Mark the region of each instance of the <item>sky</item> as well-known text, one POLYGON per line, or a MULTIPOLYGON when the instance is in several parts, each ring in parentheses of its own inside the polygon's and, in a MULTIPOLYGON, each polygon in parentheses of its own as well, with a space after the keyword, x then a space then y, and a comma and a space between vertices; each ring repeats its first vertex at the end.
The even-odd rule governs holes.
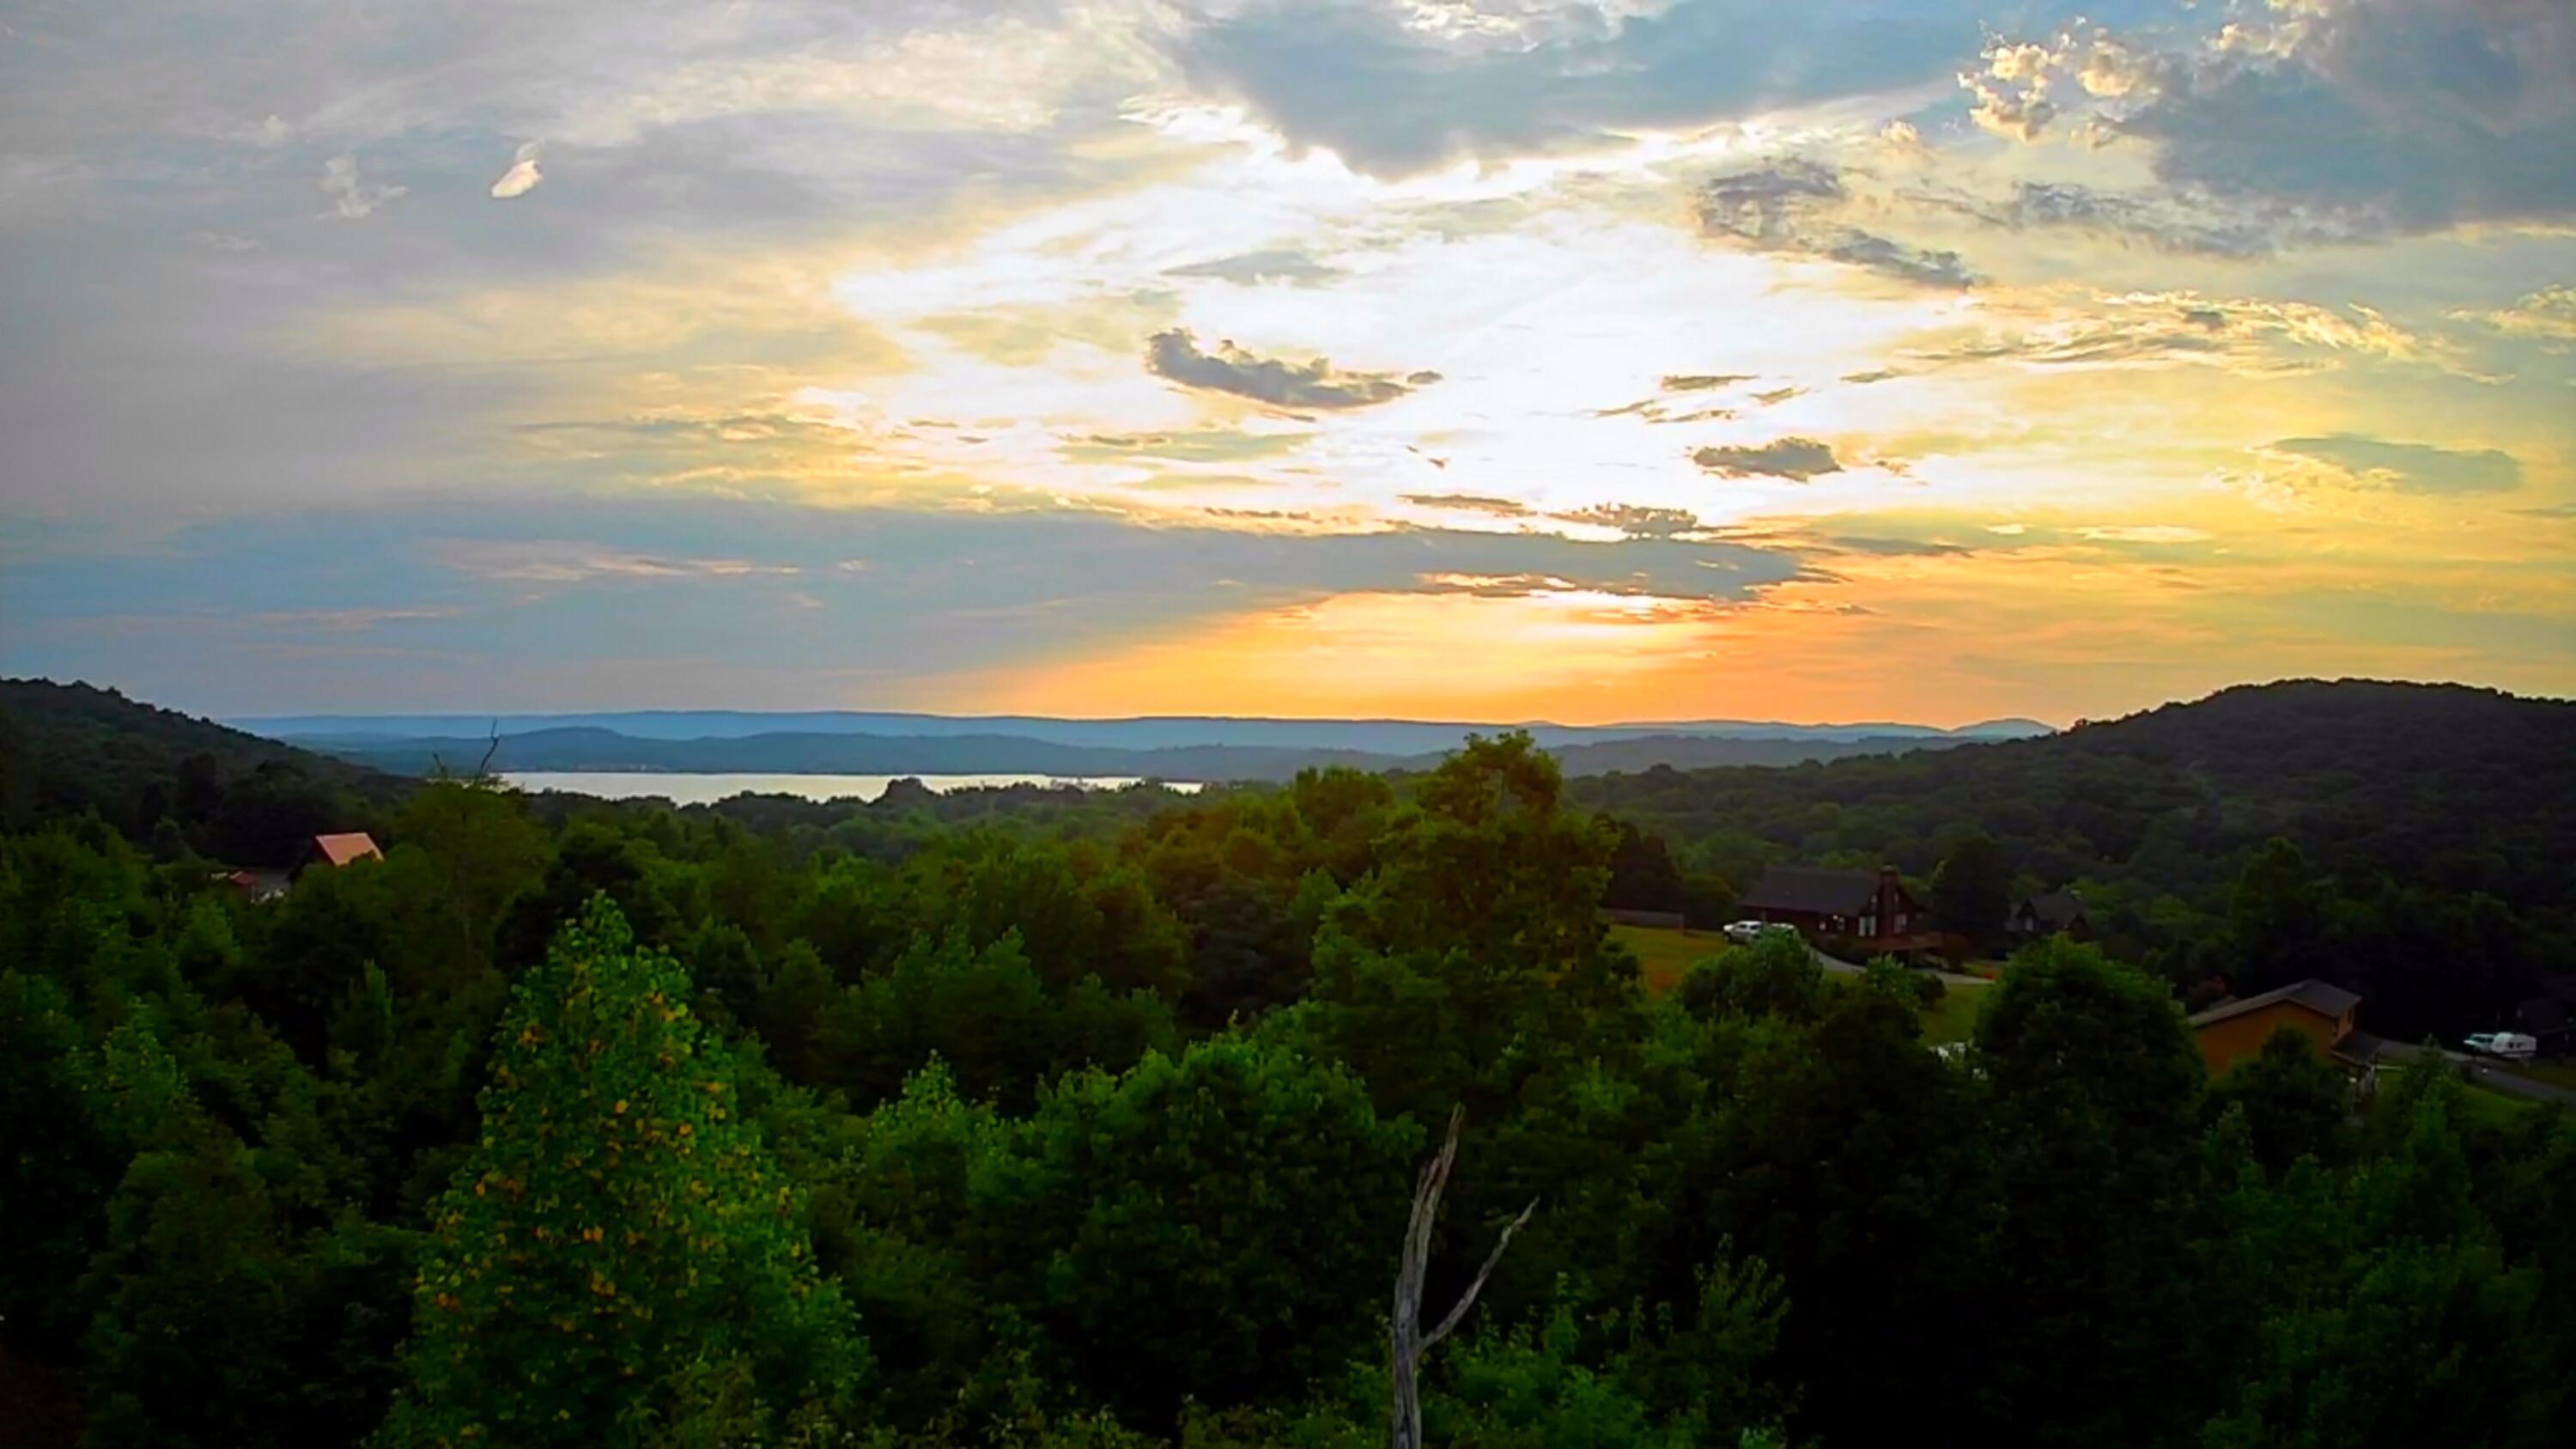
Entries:
POLYGON ((458 3, 10 0, 0 15, 0 673, 83 679, 212 714, 716 707, 1537 720, 2100 718, 2254 679, 2368 674, 2576 694, 2576 5, 2554 0, 1198 0, 458 3))

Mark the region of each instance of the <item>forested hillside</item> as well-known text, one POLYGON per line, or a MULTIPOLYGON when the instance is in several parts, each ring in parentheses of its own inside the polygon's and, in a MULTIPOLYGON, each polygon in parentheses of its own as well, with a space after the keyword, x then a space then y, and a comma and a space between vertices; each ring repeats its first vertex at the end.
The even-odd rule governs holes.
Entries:
POLYGON ((1956 1058, 1923 1043, 1919 974, 1831 978, 1792 940, 1723 952, 1656 997, 1597 916, 1631 836, 1572 802, 1552 760, 1508 737, 1409 780, 1320 771, 1276 789, 822 807, 769 800, 674 812, 431 782, 377 807, 385 858, 307 871, 282 899, 256 902, 216 882, 194 844, 47 797, 0 842, 0 1305, 0 1380, 24 1442, 99 1445, 1373 1445, 1388 1437, 1387 1325, 1417 1172, 1463 1109, 1456 1173, 1428 1237, 1427 1324, 1491 1261, 1483 1294, 1421 1371, 1428 1442, 1476 1446, 2557 1444, 2576 1405, 2576 1119, 2545 1105, 2512 1112, 2436 1067, 2389 1074, 2369 1101, 2294 1039, 2212 1087, 2169 982, 2062 940, 2018 954, 1956 1058))
POLYGON ((2148 964, 2186 989, 2211 977, 2254 988, 2320 974, 2370 995, 2385 1029, 2404 1036, 2492 1029, 2540 977, 2576 970, 2576 705, 2455 686, 2303 681, 2245 688, 2045 738, 1782 769, 1653 770, 1570 782, 1573 798, 1665 838, 1681 866, 1744 887, 1769 863, 1896 864, 1926 883, 1968 842, 1993 842, 2015 893, 2076 886, 2113 953, 2148 964))
POLYGON ((411 783, 76 682, 0 679, 0 827, 23 828, 35 821, 90 812, 138 843, 158 842, 164 856, 187 850, 247 865, 289 859, 297 841, 323 831, 364 828, 380 808, 410 792, 411 783))

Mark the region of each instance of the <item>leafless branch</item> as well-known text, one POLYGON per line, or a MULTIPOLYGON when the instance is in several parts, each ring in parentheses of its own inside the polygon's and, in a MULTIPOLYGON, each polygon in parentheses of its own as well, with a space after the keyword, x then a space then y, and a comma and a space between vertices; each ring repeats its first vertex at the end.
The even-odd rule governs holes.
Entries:
POLYGON ((1401 1256, 1391 1322, 1391 1438, 1395 1449, 1421 1449, 1422 1435, 1418 1380, 1421 1357, 1453 1332, 1471 1309, 1517 1231, 1529 1220, 1539 1203, 1535 1197, 1505 1229, 1462 1296, 1427 1336, 1420 1332, 1421 1301, 1439 1205, 1456 1158, 1463 1121, 1463 1106, 1453 1109, 1440 1151, 1419 1173, 1401 1256))

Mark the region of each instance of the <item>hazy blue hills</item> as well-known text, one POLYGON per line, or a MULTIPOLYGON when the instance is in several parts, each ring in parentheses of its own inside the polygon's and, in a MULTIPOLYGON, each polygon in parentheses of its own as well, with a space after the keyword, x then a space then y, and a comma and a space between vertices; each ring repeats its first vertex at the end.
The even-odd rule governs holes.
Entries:
POLYGON ((605 731, 630 740, 695 741, 775 736, 868 736, 927 740, 972 737, 1134 751, 1215 745, 1308 751, 1349 751, 1395 756, 1436 754, 1453 748, 1470 732, 1524 727, 1545 747, 1663 738, 1833 742, 1837 743, 2020 738, 2051 733, 2050 726, 2028 719, 2001 719, 1952 730, 1902 723, 1808 725, 1732 720, 1634 722, 1601 726, 1566 726, 1542 722, 1502 723, 1169 716, 1092 720, 1020 716, 947 716, 917 713, 846 711, 769 712, 708 710, 501 715, 469 714, 300 715, 235 718, 225 723, 270 738, 297 741, 485 739, 495 731, 505 737, 573 730, 605 731))
MULTIPOLYGON (((1463 725, 1429 749, 1401 753, 1318 744, 1201 743, 1121 747, 1004 733, 881 734, 870 732, 777 731, 684 738, 640 736, 591 724, 488 734, 309 733, 291 736, 297 745, 390 772, 415 775, 474 766, 490 751, 490 769, 505 772, 645 771, 694 773, 923 774, 1025 773, 1064 776, 1132 776, 1173 780, 1280 780, 1306 768, 1345 765, 1368 770, 1428 769, 1468 731, 1463 725)), ((1651 734, 1552 743, 1551 748, 1572 774, 1731 765, 1779 765, 1965 744, 1970 735, 1929 732, 1843 739, 1651 734)), ((1283 726, 1305 721, 1118 721, 1148 738, 1162 728, 1183 724, 1283 726)))

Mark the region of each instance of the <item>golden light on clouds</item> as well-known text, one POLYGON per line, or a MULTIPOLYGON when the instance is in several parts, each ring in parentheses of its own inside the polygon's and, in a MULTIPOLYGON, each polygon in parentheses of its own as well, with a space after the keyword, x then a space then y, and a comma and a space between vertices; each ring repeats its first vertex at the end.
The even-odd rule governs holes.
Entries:
MULTIPOLYGON (((604 569, 476 620, 453 558, 392 521, 382 617, 458 621, 443 647, 573 666, 627 644, 614 631, 706 635, 729 607, 785 640, 772 669, 859 692, 810 702, 1130 713, 1149 710, 1524 716, 2060 717, 2283 672, 2439 673, 2542 690, 2576 689, 2576 429, 2568 403, 2576 204, 2506 161, 2567 147, 2565 76, 2515 70, 2525 100, 2491 144, 2435 124, 2452 97, 2412 71, 2353 105, 2350 45, 2418 54, 2437 0, 2320 1, 2233 50, 2197 12, 2130 32, 1941 11, 1957 53, 1899 55, 1836 7, 1788 7, 1754 28, 1649 25, 1630 7, 1337 7, 1367 44, 1313 47, 1288 9, 1115 3, 999 17, 786 3, 597 40, 592 28, 552 14, 426 68, 330 47, 277 59, 258 115, 171 65, 25 73, 1 212, 32 357, 8 399, 28 516, 68 531, 233 526, 241 580, 269 579, 311 518, 471 517, 486 556, 741 560, 744 571, 604 569), (2351 165, 2310 166, 2300 136, 2213 111, 2194 150, 2146 123, 2257 92, 2283 115, 2324 97, 2385 132, 2351 165), (1195 556, 1278 539, 1307 543, 1240 588, 1195 556)), ((89 586, 61 544, 66 618, 89 586)))

